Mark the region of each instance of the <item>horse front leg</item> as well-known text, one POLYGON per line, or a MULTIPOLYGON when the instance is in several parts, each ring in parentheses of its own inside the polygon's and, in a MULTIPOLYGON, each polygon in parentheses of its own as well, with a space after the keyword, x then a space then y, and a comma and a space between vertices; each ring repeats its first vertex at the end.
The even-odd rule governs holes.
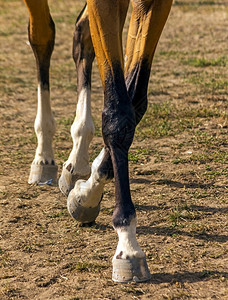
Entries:
POLYGON ((75 119, 71 127, 71 134, 73 142, 73 147, 68 159, 63 165, 63 168, 59 183, 60 190, 66 195, 68 195, 70 191, 74 186, 77 180, 82 179, 86 179, 90 176, 91 170, 89 163, 89 156, 88 152, 89 146, 94 134, 94 126, 91 114, 91 80, 92 64, 95 56, 90 34, 88 15, 87 7, 85 6, 78 18, 75 26, 75 30, 73 40, 73 56, 77 72, 77 82, 78 100, 75 119))
MULTIPOLYGON (((136 125, 140 122, 147 109, 147 91, 152 61, 157 44, 171 8, 172 0, 162 0, 140 1, 132 0, 133 9, 129 29, 126 52, 125 81, 129 98, 133 107, 136 125)), ((137 281, 145 281, 149 279, 150 275, 144 254, 138 244, 136 237, 136 217, 131 213, 132 218, 128 219, 128 226, 122 227, 120 220, 125 220, 121 222, 127 222, 127 220, 123 218, 121 203, 115 209, 113 218, 113 222, 119 237, 119 242, 113 260, 113 280, 118 282, 137 281)), ((123 176, 123 172, 119 168, 118 164, 112 158, 115 177, 118 172, 123 176)), ((116 144, 121 146, 121 143, 116 144)), ((120 181, 123 182, 123 177, 120 181)))
POLYGON ((104 109, 102 115, 102 129, 104 141, 111 158, 115 181, 115 206, 113 216, 113 225, 118 235, 119 240, 116 252, 113 258, 113 280, 118 282, 141 281, 146 281, 151 277, 146 262, 145 255, 138 244, 136 237, 136 212, 131 197, 129 182, 128 161, 128 154, 129 148, 133 140, 136 124, 135 115, 133 107, 127 91, 124 75, 124 68, 122 48, 122 31, 128 6, 128 1, 121 0, 117 1, 110 0, 103 2, 96 0, 88 0, 89 18, 92 38, 104 89, 104 109))
POLYGON ((54 156, 52 142, 55 131, 55 121, 52 113, 50 100, 49 77, 49 71, 51 55, 54 47, 55 33, 55 26, 50 14, 48 4, 46 0, 39 1, 24 0, 28 8, 30 17, 28 31, 29 40, 36 60, 38 84, 38 99, 37 112, 34 127, 38 143, 34 160, 32 162, 30 174, 28 182, 31 183, 39 183, 48 181, 55 184, 57 183, 57 167, 54 160, 54 156))

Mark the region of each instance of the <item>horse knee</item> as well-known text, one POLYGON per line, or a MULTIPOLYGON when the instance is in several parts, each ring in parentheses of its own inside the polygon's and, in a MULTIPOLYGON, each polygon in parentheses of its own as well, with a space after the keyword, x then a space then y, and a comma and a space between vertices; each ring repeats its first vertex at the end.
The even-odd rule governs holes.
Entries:
POLYGON ((49 90, 49 73, 50 61, 52 53, 54 48, 55 38, 55 25, 50 15, 49 14, 49 19, 41 26, 38 24, 32 24, 31 19, 28 26, 28 35, 30 44, 34 54, 36 60, 37 70, 38 81, 42 84, 44 88, 49 90))
POLYGON ((49 15, 49 16, 45 22, 42 24, 43 25, 34 23, 30 20, 29 22, 28 29, 28 35, 30 44, 34 52, 36 59, 40 62, 44 61, 46 59, 50 59, 52 52, 54 48, 55 36, 55 25, 53 20, 50 14, 49 15))
POLYGON ((127 153, 133 141, 135 131, 136 123, 135 118, 135 114, 130 103, 129 106, 114 113, 110 108, 105 108, 102 114, 102 130, 104 141, 106 145, 109 149, 116 148, 120 148, 127 153))

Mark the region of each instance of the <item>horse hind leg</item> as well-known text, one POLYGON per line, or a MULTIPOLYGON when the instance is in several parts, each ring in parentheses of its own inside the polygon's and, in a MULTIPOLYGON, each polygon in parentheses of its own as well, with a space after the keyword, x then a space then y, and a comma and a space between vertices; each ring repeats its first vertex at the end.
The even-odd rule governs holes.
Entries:
POLYGON ((73 56, 77 72, 77 80, 78 100, 75 119, 71 127, 71 134, 73 142, 73 147, 68 159, 63 165, 63 168, 61 176, 59 180, 59 187, 63 194, 68 195, 70 191, 74 186, 76 181, 79 179, 87 179, 90 175, 91 169, 89 163, 89 156, 88 152, 89 146, 94 134, 94 126, 91 114, 91 77, 92 65, 94 58, 94 51, 90 35, 87 7, 85 6, 78 18, 76 22, 75 30, 73 40, 73 56))
POLYGON ((48 5, 46 0, 39 1, 39 4, 37 1, 25 0, 25 4, 27 5, 30 17, 29 22, 28 34, 30 43, 36 60, 38 84, 38 98, 37 113, 34 125, 34 127, 38 143, 34 160, 32 162, 30 174, 28 182, 31 183, 37 183, 49 181, 50 183, 57 184, 57 171, 58 169, 55 163, 52 145, 52 142, 55 131, 55 121, 52 113, 50 100, 49 79, 49 71, 51 55, 54 47, 55 33, 55 26, 50 14, 48 5))

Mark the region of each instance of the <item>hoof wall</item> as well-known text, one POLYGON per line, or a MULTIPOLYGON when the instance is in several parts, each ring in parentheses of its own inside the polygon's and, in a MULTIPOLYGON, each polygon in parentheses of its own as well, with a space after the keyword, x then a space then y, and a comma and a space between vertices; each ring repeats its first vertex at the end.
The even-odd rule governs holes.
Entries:
POLYGON ((55 165, 40 165, 32 164, 31 167, 30 174, 28 182, 29 184, 33 184, 36 183, 41 184, 56 185, 57 183, 57 177, 58 167, 55 165))
POLYGON ((81 206, 75 199, 71 198, 74 197, 74 194, 69 194, 67 202, 69 203, 67 204, 68 210, 72 217, 78 221, 79 222, 84 224, 85 223, 90 223, 94 221, 97 217, 100 211, 100 203, 95 207, 85 207, 81 206))
POLYGON ((77 180, 82 179, 88 180, 89 175, 82 176, 78 175, 74 175, 70 172, 64 168, 63 167, 62 173, 59 179, 59 183, 58 181, 60 191, 65 195, 68 196, 68 195, 73 188, 77 180))
POLYGON ((143 282, 147 281, 151 279, 151 275, 149 270, 147 264, 145 257, 143 258, 138 258, 134 257, 136 258, 126 259, 113 259, 113 267, 112 280, 116 282, 122 283, 135 282, 143 282))

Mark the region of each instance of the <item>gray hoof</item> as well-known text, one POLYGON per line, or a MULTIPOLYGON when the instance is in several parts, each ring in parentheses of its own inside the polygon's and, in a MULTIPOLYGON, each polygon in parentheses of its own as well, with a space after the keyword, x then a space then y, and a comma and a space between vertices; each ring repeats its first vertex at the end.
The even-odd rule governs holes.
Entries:
POLYGON ((78 175, 74 175, 65 168, 63 168, 62 173, 59 179, 59 183, 58 181, 60 191, 65 195, 68 196, 68 195, 73 188, 77 180, 81 179, 85 179, 87 180, 90 174, 83 176, 78 175))
POLYGON ((89 223, 94 222, 97 217, 100 211, 100 203, 95 207, 82 207, 75 197, 73 190, 69 195, 67 200, 67 204, 68 210, 72 217, 81 223, 89 223))
POLYGON ((151 279, 151 275, 147 265, 146 258, 140 258, 134 257, 136 258, 124 259, 113 259, 113 267, 112 280, 116 282, 122 283, 135 282, 143 282, 147 281, 151 279))
POLYGON ((56 185, 57 183, 57 177, 58 167, 55 165, 48 165, 50 164, 44 165, 36 164, 32 164, 31 167, 30 174, 28 182, 29 184, 33 184, 36 183, 41 184, 56 185))

